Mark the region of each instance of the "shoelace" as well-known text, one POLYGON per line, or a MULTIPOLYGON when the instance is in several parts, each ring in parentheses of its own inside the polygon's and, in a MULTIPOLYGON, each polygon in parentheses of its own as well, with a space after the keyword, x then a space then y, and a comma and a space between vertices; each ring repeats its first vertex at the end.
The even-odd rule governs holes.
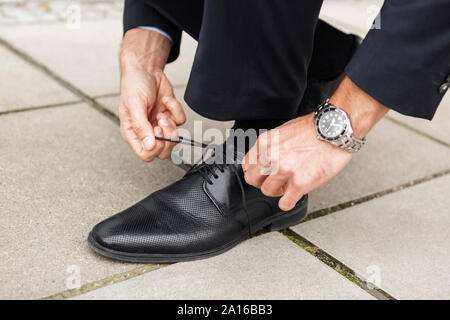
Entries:
MULTIPOLYGON (((244 185, 234 165, 227 164, 227 161, 224 164, 216 162, 217 157, 223 156, 223 154, 217 154, 215 150, 221 146, 214 144, 206 144, 179 136, 177 140, 169 139, 155 136, 156 141, 157 140, 198 147, 205 149, 202 154, 202 157, 189 169, 187 173, 197 172, 210 184, 214 184, 210 177, 211 175, 216 179, 219 177, 215 170, 219 170, 223 174, 227 165, 233 172, 237 180, 241 190, 241 197, 243 205, 247 218, 247 224, 250 238, 252 234, 249 211, 247 206, 244 185), (208 161, 204 161, 204 158, 207 152, 212 149, 212 154, 208 161)), ((239 157, 234 151, 234 157, 233 161, 239 157)), ((231 159, 224 159, 229 160, 231 159)))

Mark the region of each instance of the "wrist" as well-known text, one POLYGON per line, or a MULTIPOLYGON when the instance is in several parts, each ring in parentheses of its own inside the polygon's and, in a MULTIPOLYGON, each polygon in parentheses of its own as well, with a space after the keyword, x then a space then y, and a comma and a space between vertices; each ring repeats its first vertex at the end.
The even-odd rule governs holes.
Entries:
POLYGON ((130 69, 140 68, 150 72, 157 70, 164 70, 171 48, 171 43, 169 39, 157 32, 150 30, 136 28, 130 30, 125 33, 122 44, 120 55, 121 71, 125 72, 130 69))
POLYGON ((350 119, 351 124, 355 137, 361 139, 367 135, 369 131, 373 128, 378 121, 382 119, 385 114, 390 110, 362 90, 349 78, 345 77, 334 94, 330 99, 330 103, 345 111, 350 119))

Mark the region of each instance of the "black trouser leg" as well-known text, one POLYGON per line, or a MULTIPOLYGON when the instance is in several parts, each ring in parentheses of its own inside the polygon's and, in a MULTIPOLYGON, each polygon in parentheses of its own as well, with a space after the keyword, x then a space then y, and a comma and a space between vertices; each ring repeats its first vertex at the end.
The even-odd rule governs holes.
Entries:
POLYGON ((307 71, 313 48, 314 31, 322 1, 290 0, 210 0, 205 2, 203 18, 197 51, 186 92, 185 99, 194 110, 207 117, 218 120, 267 119, 288 119, 295 116, 306 86, 307 71))
POLYGON ((244 1, 226 0, 209 0, 204 4, 203 0, 180 1, 176 0, 147 0, 147 2, 170 20, 200 42, 186 93, 186 99, 190 106, 201 114, 210 118, 222 120, 235 120, 244 127, 272 127, 310 110, 298 110, 306 86, 312 79, 329 80, 341 74, 348 61, 354 42, 353 38, 321 21, 316 24, 321 1, 302 1, 248 0, 244 1), (274 118, 274 126, 267 122, 274 118))

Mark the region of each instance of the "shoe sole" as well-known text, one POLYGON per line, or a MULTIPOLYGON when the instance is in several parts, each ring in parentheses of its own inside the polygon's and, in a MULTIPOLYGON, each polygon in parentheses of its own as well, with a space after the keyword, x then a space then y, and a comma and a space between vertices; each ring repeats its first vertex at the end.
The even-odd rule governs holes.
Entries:
MULTIPOLYGON (((246 231, 233 241, 222 246, 211 250, 196 253, 182 254, 158 254, 136 253, 130 253, 113 250, 105 247, 98 243, 93 237, 91 232, 88 237, 88 243, 92 250, 101 255, 109 258, 125 262, 140 263, 170 263, 187 261, 191 261, 209 258, 223 253, 231 249, 240 243, 249 238, 249 234, 246 231)), ((254 234, 262 230, 267 229, 270 231, 277 231, 282 230, 299 223, 306 217, 307 207, 307 196, 305 196, 296 206, 295 208, 287 212, 280 212, 263 221, 255 227, 252 234, 254 234)))

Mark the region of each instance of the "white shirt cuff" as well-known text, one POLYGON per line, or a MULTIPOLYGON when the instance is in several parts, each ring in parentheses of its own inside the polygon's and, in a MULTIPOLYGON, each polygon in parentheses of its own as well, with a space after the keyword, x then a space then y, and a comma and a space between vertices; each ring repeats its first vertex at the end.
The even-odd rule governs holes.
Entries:
POLYGON ((163 35, 169 39, 172 44, 173 44, 173 40, 171 36, 169 34, 162 30, 156 27, 144 26, 139 26, 138 28, 154 31, 159 33, 163 35))

